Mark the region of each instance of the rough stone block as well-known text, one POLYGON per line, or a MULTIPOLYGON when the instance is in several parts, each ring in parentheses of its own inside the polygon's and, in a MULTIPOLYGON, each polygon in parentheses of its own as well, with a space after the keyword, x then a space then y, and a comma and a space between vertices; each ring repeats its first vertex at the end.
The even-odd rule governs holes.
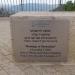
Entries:
POLYGON ((11 28, 12 40, 12 44, 14 52, 15 59, 18 61, 29 61, 34 62, 32 61, 36 62, 38 61, 42 62, 40 61, 49 62, 56 62, 67 61, 68 57, 69 47, 69 27, 71 23, 69 19, 69 17, 72 17, 70 16, 72 15, 68 16, 70 15, 67 13, 54 13, 50 12, 52 13, 43 12, 37 13, 39 12, 33 13, 35 12, 22 12, 11 16, 10 18, 11 20, 11 28))

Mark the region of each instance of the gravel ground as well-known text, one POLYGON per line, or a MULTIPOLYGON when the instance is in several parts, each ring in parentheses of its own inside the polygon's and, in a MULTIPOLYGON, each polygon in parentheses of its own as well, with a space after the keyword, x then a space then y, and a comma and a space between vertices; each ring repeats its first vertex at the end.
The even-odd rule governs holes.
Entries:
MULTIPOLYGON (((74 62, 60 63, 33 63, 35 64, 31 63, 20 63, 16 62, 13 60, 12 51, 11 42, 10 31, 10 27, 9 18, 5 18, 7 17, 3 18, 0 18, 0 75, 75 75, 75 66, 74 62)), ((71 27, 72 30, 70 31, 73 32, 73 36, 75 31, 74 28, 74 27, 71 27)), ((75 37, 71 38, 74 39, 74 38, 75 37)), ((72 41, 74 41, 73 39, 72 41)))

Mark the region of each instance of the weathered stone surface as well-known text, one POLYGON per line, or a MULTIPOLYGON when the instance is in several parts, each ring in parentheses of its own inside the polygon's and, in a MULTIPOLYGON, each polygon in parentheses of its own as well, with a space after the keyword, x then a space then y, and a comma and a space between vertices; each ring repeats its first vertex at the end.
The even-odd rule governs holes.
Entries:
POLYGON ((40 61, 66 61, 68 56, 68 51, 69 45, 68 47, 69 39, 69 29, 70 21, 66 18, 69 16, 65 14, 63 15, 62 16, 60 12, 59 16, 57 13, 36 13, 32 12, 30 13, 19 13, 12 16, 11 17, 11 21, 12 41, 14 52, 16 60, 21 61, 35 61, 33 62, 40 61))

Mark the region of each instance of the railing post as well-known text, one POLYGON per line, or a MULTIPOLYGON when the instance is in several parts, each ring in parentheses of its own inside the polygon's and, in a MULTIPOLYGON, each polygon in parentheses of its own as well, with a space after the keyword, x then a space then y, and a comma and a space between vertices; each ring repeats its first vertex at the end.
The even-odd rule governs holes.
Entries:
POLYGON ((62 2, 61 0, 59 2, 60 7, 62 5, 61 1, 62 2))
POLYGON ((23 1, 21 0, 21 11, 23 11, 23 1))

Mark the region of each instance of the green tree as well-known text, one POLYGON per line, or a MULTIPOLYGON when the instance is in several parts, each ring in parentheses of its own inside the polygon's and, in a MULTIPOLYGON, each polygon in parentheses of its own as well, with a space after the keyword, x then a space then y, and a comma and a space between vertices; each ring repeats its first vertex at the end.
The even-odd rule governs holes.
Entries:
POLYGON ((67 3, 63 5, 63 10, 68 11, 74 11, 75 9, 75 3, 72 3, 72 1, 68 1, 67 3))
POLYGON ((58 7, 53 10, 54 11, 75 11, 75 1, 73 4, 72 1, 68 1, 66 4, 62 4, 61 1, 61 0, 60 1, 60 3, 58 7))

